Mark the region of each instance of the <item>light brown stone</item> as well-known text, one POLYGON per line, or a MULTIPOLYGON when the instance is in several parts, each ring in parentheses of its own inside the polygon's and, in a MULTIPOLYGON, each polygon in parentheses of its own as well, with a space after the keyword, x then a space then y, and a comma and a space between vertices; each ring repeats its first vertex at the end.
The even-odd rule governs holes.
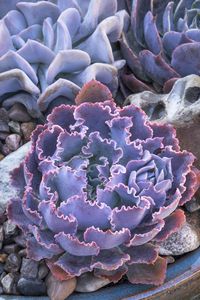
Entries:
POLYGON ((24 122, 26 123, 22 123, 21 126, 21 130, 25 140, 27 143, 30 139, 30 135, 31 136, 33 130, 35 129, 36 125, 34 122, 24 122))
POLYGON ((47 293, 50 299, 51 300, 64 300, 71 294, 72 294, 76 287, 76 278, 73 278, 65 281, 61 281, 57 280, 54 276, 50 274, 47 278, 46 282, 47 286, 47 293))

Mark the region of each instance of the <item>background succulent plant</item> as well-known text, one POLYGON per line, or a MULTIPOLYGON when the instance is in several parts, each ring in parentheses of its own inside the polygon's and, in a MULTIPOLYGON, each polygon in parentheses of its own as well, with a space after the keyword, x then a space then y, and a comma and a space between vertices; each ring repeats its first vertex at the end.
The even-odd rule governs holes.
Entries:
POLYGON ((52 273, 60 279, 78 276, 85 272, 94 272, 96 276, 104 276, 116 283, 125 273, 131 283, 149 283, 157 285, 164 281, 167 263, 165 258, 159 256, 157 245, 182 226, 185 220, 184 213, 179 207, 191 199, 197 187, 195 170, 192 166, 195 157, 187 151, 180 151, 179 143, 175 136, 175 130, 169 125, 160 125, 148 122, 145 113, 134 105, 127 106, 122 109, 116 106, 108 89, 100 83, 94 81, 83 87, 75 101, 79 106, 62 105, 54 109, 48 117, 48 122, 44 125, 39 125, 32 135, 32 147, 23 164, 12 173, 13 182, 19 191, 19 197, 12 200, 8 207, 8 217, 26 233, 28 256, 36 260, 46 259, 52 273), (82 103, 94 97, 100 102, 94 103, 82 103))
POLYGON ((174 83, 178 78, 193 74, 199 75, 200 41, 199 19, 200 3, 198 0, 182 0, 178 1, 160 0, 133 0, 131 16, 131 28, 128 35, 124 35, 121 41, 121 47, 124 57, 127 61, 128 69, 122 75, 122 81, 124 85, 124 94, 129 93, 128 89, 132 92, 140 92, 146 90, 150 90, 169 92, 174 83))
POLYGON ((113 94, 116 94, 118 87, 118 70, 125 64, 124 60, 118 59, 118 51, 114 49, 117 41, 121 35, 122 30, 128 29, 129 19, 128 13, 124 10, 117 11, 117 0, 105 0, 77 1, 73 0, 67 1, 63 0, 47 1, 9 1, 1 0, 0 41, 0 97, 2 104, 5 108, 10 108, 13 104, 20 103, 24 105, 32 117, 40 117, 40 112, 62 103, 71 103, 83 84, 95 78, 107 85, 113 94))

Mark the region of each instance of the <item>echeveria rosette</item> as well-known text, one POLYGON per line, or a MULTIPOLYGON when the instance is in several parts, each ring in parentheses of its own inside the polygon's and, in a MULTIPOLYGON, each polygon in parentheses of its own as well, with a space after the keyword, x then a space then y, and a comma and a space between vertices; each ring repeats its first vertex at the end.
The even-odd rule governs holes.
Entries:
POLYGON ((200 75, 199 67, 200 49, 200 40, 199 17, 200 5, 198 0, 182 0, 178 1, 162 0, 133 0, 131 16, 131 28, 128 35, 124 34, 121 43, 121 48, 123 55, 127 62, 128 70, 122 73, 122 81, 124 85, 124 93, 134 92, 139 92, 147 90, 160 92, 163 91, 168 93, 174 83, 178 78, 193 74, 200 75))
POLYGON ((162 125, 148 122, 145 113, 133 104, 122 109, 116 106, 107 88, 101 84, 94 81, 85 85, 75 101, 79 106, 62 105, 55 108, 47 118, 48 122, 44 125, 39 125, 32 135, 32 147, 24 162, 12 174, 13 182, 19 191, 19 197, 11 200, 8 206, 8 217, 23 230, 27 238, 27 252, 29 257, 38 261, 45 259, 53 274, 61 280, 81 275, 86 272, 93 272, 97 276, 109 278, 113 282, 119 281, 125 273, 131 283, 146 283, 158 285, 163 283, 167 265, 166 259, 159 256, 158 245, 171 234, 179 229, 185 221, 184 211, 178 207, 191 199, 197 188, 196 172, 193 166, 194 156, 186 151, 180 151, 179 143, 175 135, 175 130, 169 125, 162 125), (92 92, 97 102, 102 98, 103 102, 90 103, 85 101, 92 98, 92 92), (99 90, 99 98, 95 90, 94 85, 99 90))
POLYGON ((115 46, 121 35, 122 31, 127 29, 129 25, 129 15, 124 9, 118 10, 117 0, 83 0, 28 1, 11 1, 7 8, 8 0, 1 0, 2 13, 7 11, 0 21, 0 96, 2 105, 7 108, 18 102, 24 105, 32 117, 39 117, 41 112, 50 111, 53 107, 63 103, 68 104, 74 104, 74 99, 83 85, 93 79, 97 79, 108 86, 114 96, 118 89, 118 71, 126 62, 120 58, 118 51, 115 46))

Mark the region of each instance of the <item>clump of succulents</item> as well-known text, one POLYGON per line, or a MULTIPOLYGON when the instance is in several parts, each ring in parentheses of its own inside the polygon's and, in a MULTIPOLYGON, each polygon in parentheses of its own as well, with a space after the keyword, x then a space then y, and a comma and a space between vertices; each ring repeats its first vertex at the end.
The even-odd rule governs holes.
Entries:
POLYGON ((20 103, 24 105, 32 117, 36 118, 40 115, 40 111, 44 112, 59 104, 74 104, 74 99, 83 84, 93 79, 97 79, 107 85, 115 96, 118 88, 118 70, 126 63, 119 56, 115 46, 121 35, 122 31, 127 29, 129 24, 129 15, 124 9, 117 11, 117 0, 83 0, 21 1, 17 0, 11 1, 1 0, 0 41, 0 94, 2 106, 9 109, 13 104, 20 103))
POLYGON ((10 201, 8 208, 8 217, 23 230, 27 238, 27 253, 29 257, 37 261, 45 259, 54 276, 60 279, 69 278, 80 275, 86 272, 94 272, 95 276, 108 278, 114 282, 119 281, 125 273, 130 283, 147 283, 158 285, 164 281, 167 264, 167 260, 159 255, 158 244, 180 228, 185 221, 184 212, 179 207, 191 199, 197 188, 196 172, 193 166, 194 157, 190 152, 180 150, 179 143, 175 135, 175 130, 169 125, 164 125, 148 122, 145 113, 137 107, 133 105, 122 108, 116 107, 109 90, 99 82, 93 81, 85 85, 75 100, 79 106, 60 105, 48 116, 46 125, 39 125, 32 135, 32 144, 31 149, 24 162, 12 174, 13 183, 18 189, 20 196, 10 201))
POLYGON ((193 74, 199 75, 200 43, 199 14, 200 8, 200 4, 199 0, 182 0, 178 1, 162 0, 133 0, 131 16, 131 28, 128 35, 124 35, 121 41, 121 48, 124 57, 127 61, 128 69, 123 72, 121 77, 124 85, 124 92, 126 95, 130 92, 140 92, 146 90, 151 90, 169 92, 174 83, 178 78, 193 74))

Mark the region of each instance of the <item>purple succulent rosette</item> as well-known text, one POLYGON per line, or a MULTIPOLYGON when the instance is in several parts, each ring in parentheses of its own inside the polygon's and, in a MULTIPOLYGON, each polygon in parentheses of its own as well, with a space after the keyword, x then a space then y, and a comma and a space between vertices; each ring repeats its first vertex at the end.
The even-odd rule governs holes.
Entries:
POLYGON ((123 90, 126 95, 131 92, 135 93, 147 90, 160 92, 163 91, 168 93, 177 79, 192 74, 199 75, 200 43, 199 15, 200 7, 200 2, 197 0, 177 0, 173 1, 167 0, 133 0, 131 16, 131 28, 128 35, 124 34, 121 43, 121 48, 123 55, 127 62, 128 69, 123 72, 121 77, 122 79, 123 90))
POLYGON ((37 261, 45 259, 53 274, 60 279, 78 276, 86 272, 93 272, 96 276, 109 278, 113 282, 119 281, 125 273, 130 283, 145 283, 158 285, 163 283, 165 276, 167 264, 166 259, 159 256, 158 247, 159 243, 181 227, 185 221, 184 211, 178 207, 191 199, 196 190, 197 185, 196 176, 193 166, 194 157, 190 152, 180 150, 179 143, 175 135, 175 130, 169 125, 164 125, 148 122, 147 117, 143 111, 134 105, 127 106, 122 109, 116 106, 113 100, 105 100, 108 94, 101 83, 96 84, 100 94, 104 96, 104 102, 92 103, 85 102, 89 97, 90 86, 95 86, 93 82, 85 86, 78 96, 79 106, 60 105, 48 116, 46 125, 39 125, 32 135, 32 147, 25 160, 18 169, 14 170, 12 175, 13 183, 19 190, 19 197, 11 200, 8 206, 8 217, 23 230, 27 238, 27 252, 29 257, 37 261))
POLYGON ((63 103, 68 104, 74 104, 73 100, 85 83, 93 79, 97 80, 107 85, 114 96, 118 89, 118 70, 124 66, 125 61, 119 57, 119 52, 115 46, 120 37, 123 30, 127 30, 129 23, 129 16, 125 9, 118 10, 117 0, 76 0, 34 1, 0 0, 1 11, 0 30, 0 92, 1 102, 4 107, 9 109, 14 103, 20 103, 24 105, 29 113, 34 118, 40 117, 40 112, 50 111, 53 107, 63 103))

